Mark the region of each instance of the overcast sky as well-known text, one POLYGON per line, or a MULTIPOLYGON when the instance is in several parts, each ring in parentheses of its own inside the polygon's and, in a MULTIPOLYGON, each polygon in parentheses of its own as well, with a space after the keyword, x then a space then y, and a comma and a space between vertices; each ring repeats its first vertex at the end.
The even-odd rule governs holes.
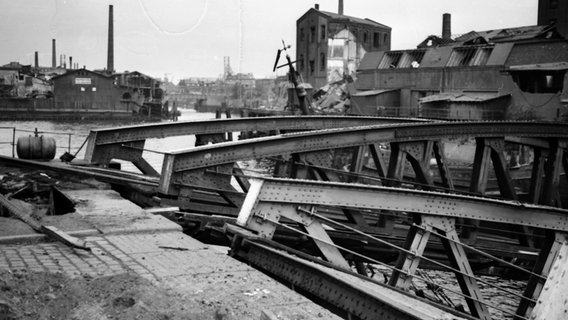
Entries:
MULTIPOLYGON (((108 4, 114 5, 115 54, 114 65, 117 71, 135 70, 157 77, 168 76, 176 81, 184 77, 216 77, 223 73, 223 56, 230 56, 233 72, 253 73, 257 77, 273 77, 272 68, 276 52, 283 40, 292 45, 291 57, 295 56, 295 21, 318 2, 322 11, 338 12, 338 0, 307 1, 303 0, 48 0, 0 0, 0 66, 14 60, 24 64, 34 64, 34 51, 39 51, 40 66, 51 66, 51 38, 57 39, 57 53, 73 57, 73 61, 92 70, 106 67, 108 20, 108 4)), ((374 20, 392 28, 392 49, 412 49, 428 35, 441 35, 442 13, 452 14, 452 34, 459 34, 474 31, 533 25, 537 22, 537 0, 381 0, 344 0, 344 14, 374 20)))

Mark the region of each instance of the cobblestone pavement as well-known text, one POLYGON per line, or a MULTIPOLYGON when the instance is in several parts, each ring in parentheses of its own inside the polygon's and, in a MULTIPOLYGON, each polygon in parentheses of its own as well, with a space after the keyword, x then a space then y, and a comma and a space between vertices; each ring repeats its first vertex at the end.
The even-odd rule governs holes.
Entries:
POLYGON ((86 238, 92 250, 91 252, 71 248, 57 242, 52 242, 29 244, 12 244, 0 246, 0 269, 18 270, 25 269, 32 271, 61 272, 71 277, 87 276, 96 277, 107 276, 133 272, 151 281, 157 285, 168 287, 182 294, 187 298, 198 299, 204 303, 223 301, 227 305, 247 306, 245 310, 237 310, 237 314, 257 318, 262 310, 280 311, 301 315, 301 319, 323 318, 330 319, 340 319, 328 311, 270 278, 264 274, 230 257, 224 252, 196 240, 179 232, 156 232, 118 235, 95 236, 86 238))

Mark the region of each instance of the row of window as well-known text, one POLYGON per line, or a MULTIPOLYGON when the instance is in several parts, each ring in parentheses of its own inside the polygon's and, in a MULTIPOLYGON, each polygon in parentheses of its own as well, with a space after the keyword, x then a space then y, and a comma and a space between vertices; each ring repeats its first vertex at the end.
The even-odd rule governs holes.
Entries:
MULTIPOLYGON (((453 50, 446 64, 447 67, 468 66, 485 66, 494 47, 460 47, 453 50)), ((413 50, 415 51, 397 52, 386 52, 379 64, 378 69, 401 68, 415 68, 419 67, 425 54, 425 50, 413 50)))
MULTIPOLYGON (((319 70, 321 71, 325 71, 326 69, 326 54, 322 52, 321 54, 320 52, 319 63, 319 70)), ((305 68, 304 61, 304 56, 301 54, 298 59, 297 66, 299 72, 304 72, 305 68)), ((308 61, 309 73, 311 75, 313 75, 315 71, 316 66, 315 65, 315 61, 316 60, 312 59, 308 61)))
MULTIPOLYGON (((373 48, 378 48, 382 45, 388 45, 388 33, 372 32, 372 44, 373 48)), ((309 28, 309 37, 308 41, 311 43, 315 43, 317 38, 315 25, 309 28)), ((363 29, 359 38, 362 39, 362 43, 366 44, 370 44, 371 40, 369 36, 369 31, 363 29)), ((326 25, 320 25, 319 38, 321 42, 327 38, 326 31, 326 25)), ((300 28, 300 41, 303 42, 306 40, 306 34, 304 28, 300 28)), ((353 34, 358 34, 357 29, 355 29, 353 34)))

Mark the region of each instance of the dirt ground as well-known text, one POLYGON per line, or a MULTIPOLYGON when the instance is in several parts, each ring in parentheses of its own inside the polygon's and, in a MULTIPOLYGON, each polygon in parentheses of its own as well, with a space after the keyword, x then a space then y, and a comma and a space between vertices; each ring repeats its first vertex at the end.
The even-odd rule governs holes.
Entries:
POLYGON ((231 316, 231 310, 223 305, 207 303, 193 299, 186 299, 180 295, 168 290, 157 287, 146 280, 136 275, 124 274, 93 279, 87 276, 75 278, 71 278, 59 273, 32 272, 20 271, 16 272, 0 271, 0 320, 53 319, 90 320, 131 319, 164 320, 185 319, 183 320, 202 319, 228 320, 235 318, 231 316))

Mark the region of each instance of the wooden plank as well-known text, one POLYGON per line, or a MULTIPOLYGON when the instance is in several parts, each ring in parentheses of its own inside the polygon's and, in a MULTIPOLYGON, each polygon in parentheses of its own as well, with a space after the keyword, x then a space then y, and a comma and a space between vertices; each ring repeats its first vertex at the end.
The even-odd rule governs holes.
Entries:
POLYGON ((86 250, 90 250, 85 241, 69 235, 53 226, 44 226, 32 216, 31 210, 29 210, 21 205, 17 204, 16 199, 9 199, 3 195, 0 194, 0 204, 4 207, 14 216, 26 223, 36 231, 45 234, 50 237, 72 247, 86 250))

